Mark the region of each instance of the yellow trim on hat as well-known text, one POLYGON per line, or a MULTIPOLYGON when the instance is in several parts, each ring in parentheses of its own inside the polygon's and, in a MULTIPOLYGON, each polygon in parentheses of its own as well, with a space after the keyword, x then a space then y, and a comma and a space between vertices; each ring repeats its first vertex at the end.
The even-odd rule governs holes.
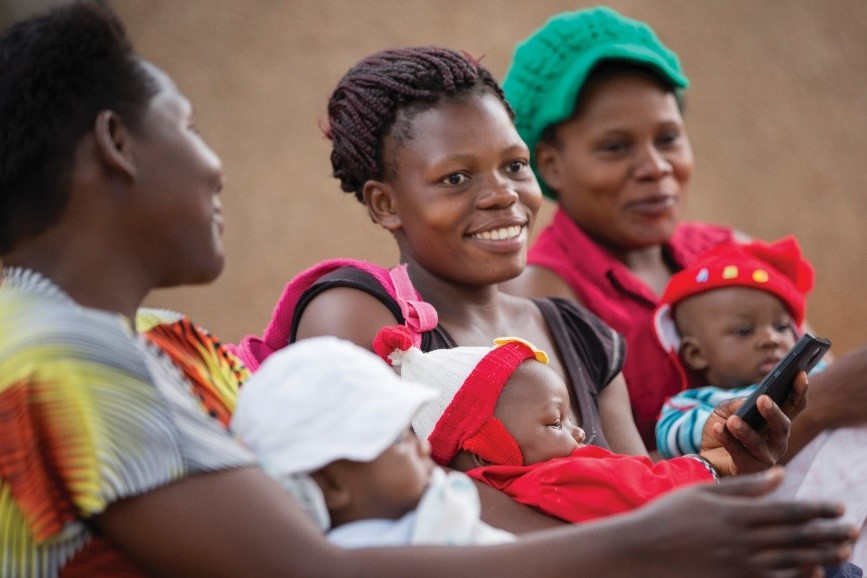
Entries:
POLYGON ((546 352, 537 348, 535 345, 524 339, 517 337, 500 337, 494 339, 494 345, 499 346, 512 342, 521 343, 530 349, 534 354, 535 359, 540 362, 547 365, 549 362, 549 358, 546 352))

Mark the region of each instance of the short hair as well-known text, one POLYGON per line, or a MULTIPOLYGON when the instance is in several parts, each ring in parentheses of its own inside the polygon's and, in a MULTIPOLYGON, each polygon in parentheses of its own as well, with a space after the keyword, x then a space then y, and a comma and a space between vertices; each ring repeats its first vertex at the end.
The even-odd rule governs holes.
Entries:
POLYGON ((499 85, 488 70, 471 57, 449 49, 428 46, 384 50, 362 60, 348 71, 339 82, 329 100, 327 136, 332 142, 331 162, 334 176, 340 180, 343 192, 354 192, 358 201, 363 201, 362 188, 367 180, 383 178, 385 169, 382 154, 384 140, 391 135, 400 145, 411 137, 409 122, 413 115, 433 107, 443 100, 458 100, 472 94, 492 93, 501 100, 512 119, 514 115, 499 85), (399 111, 410 114, 401 118, 406 126, 396 126, 399 111))
POLYGON ((76 146, 91 127, 100 111, 110 109, 118 113, 131 128, 138 127, 151 98, 157 91, 156 82, 141 64, 119 20, 105 9, 91 2, 76 2, 14 24, 0 36, 0 196, 0 255, 6 254, 21 240, 41 233, 60 219, 68 200, 68 181, 76 146))

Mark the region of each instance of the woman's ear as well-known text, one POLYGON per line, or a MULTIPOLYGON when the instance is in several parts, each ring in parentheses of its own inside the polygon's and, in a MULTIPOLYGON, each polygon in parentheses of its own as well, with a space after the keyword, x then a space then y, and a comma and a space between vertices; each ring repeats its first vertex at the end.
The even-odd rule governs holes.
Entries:
POLYGON ((334 471, 328 465, 318 470, 310 473, 311 478, 315 481, 321 490, 323 495, 326 507, 331 512, 336 512, 348 507, 351 502, 351 493, 348 486, 344 484, 339 473, 334 471))
POLYGON ((126 175, 130 178, 135 178, 136 170, 131 149, 131 132, 118 114, 111 110, 104 110, 98 113, 94 125, 94 134, 97 153, 104 164, 114 170, 126 175))
POLYGON ((386 229, 393 232, 401 227, 401 221, 396 209, 396 201, 393 188, 385 182, 373 180, 369 180, 364 185, 362 191, 364 202, 367 208, 371 220, 386 229))
POLYGON ((556 145, 542 141, 536 145, 536 163, 538 171, 540 177, 548 187, 554 190, 558 190, 561 188, 563 177, 560 151, 556 145))
POLYGON ((681 341, 680 354, 682 360, 688 368, 698 372, 702 372, 706 370, 708 366, 708 361, 702 348, 698 340, 691 336, 683 336, 681 341))

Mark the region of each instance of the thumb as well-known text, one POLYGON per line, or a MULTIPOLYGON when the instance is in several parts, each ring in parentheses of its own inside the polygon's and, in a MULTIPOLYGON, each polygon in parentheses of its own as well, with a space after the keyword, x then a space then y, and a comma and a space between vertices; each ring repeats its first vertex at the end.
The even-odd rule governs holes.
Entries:
POLYGON ((767 494, 776 488, 782 481, 784 473, 782 467, 774 467, 765 471, 754 474, 746 474, 734 476, 722 479, 719 484, 711 488, 711 491, 719 495, 739 496, 748 497, 755 497, 767 494))

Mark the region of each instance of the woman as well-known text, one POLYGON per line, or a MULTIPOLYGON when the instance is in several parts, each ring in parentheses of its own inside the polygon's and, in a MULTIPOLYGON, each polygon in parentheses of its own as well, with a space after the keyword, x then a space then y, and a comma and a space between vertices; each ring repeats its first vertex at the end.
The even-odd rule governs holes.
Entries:
MULTIPOLYGON (((518 46, 503 86, 509 101, 516 109, 518 131, 533 152, 531 163, 546 195, 558 201, 558 210, 551 224, 541 233, 528 254, 528 265, 520 277, 504 285, 506 291, 525 296, 557 296, 581 303, 626 337, 628 353, 624 369, 635 422, 647 448, 655 449, 654 426, 663 401, 680 390, 681 371, 656 340, 651 318, 669 278, 704 250, 740 235, 726 227, 679 221, 694 163, 681 112, 682 91, 689 85, 676 55, 661 43, 650 27, 604 7, 557 14, 518 46)), ((864 404, 852 407, 851 400, 864 398, 862 373, 867 367, 867 349, 841 358, 832 373, 812 380, 810 406, 794 425, 789 456, 820 431, 821 425, 849 425, 865 421, 864 404)))
POLYGON ((851 529, 839 524, 821 528, 812 521, 839 515, 835 505, 758 504, 751 496, 765 493, 780 481, 779 470, 732 484, 686 491, 646 509, 604 525, 570 528, 498 548, 343 550, 330 546, 283 490, 257 467, 222 425, 245 371, 225 350, 184 319, 146 312, 137 324, 147 335, 136 334, 136 310, 149 291, 157 287, 209 282, 223 266, 220 161, 196 132, 190 105, 166 75, 134 54, 119 23, 93 3, 76 3, 17 24, 0 36, 0 251, 6 270, 0 293, 0 561, 3 576, 177 575, 186 576, 298 575, 307 576, 405 576, 408 568, 429 576, 525 575, 528 569, 549 575, 618 576, 617 554, 624 546, 644 576, 672 576, 670 558, 684 560, 680 575, 771 575, 780 567, 802 572, 846 556, 851 529), (664 531, 691 535, 705 546, 699 553, 672 540, 634 540, 664 526, 664 531), (727 562, 734 573, 720 573, 719 562, 727 562), (708 518, 697 523, 686 512, 708 518))

